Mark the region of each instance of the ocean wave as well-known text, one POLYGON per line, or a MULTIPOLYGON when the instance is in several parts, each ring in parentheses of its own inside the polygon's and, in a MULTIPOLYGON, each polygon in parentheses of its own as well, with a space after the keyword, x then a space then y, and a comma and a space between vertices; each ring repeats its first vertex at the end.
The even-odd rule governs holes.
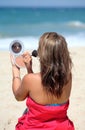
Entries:
POLYGON ((84 23, 80 21, 70 21, 72 22, 68 22, 67 25, 71 27, 80 28, 84 28, 85 30, 85 23, 84 23))
POLYGON ((12 37, 14 38, 0 38, 0 50, 9 50, 9 47, 12 41, 13 43, 14 40, 18 40, 21 41, 24 45, 24 49, 27 50, 32 50, 37 49, 38 45, 38 37, 14 37, 16 38, 12 37))
MULTIPOLYGON (((28 36, 30 37, 22 37, 8 38, 0 38, 0 50, 8 50, 9 52, 9 48, 10 44, 13 40, 17 40, 21 41, 24 45, 24 50, 33 50, 38 48, 38 45, 39 37, 35 37, 31 36, 32 37, 28 36)), ((69 47, 80 46, 85 46, 85 33, 79 33, 77 34, 73 35, 75 34, 71 35, 64 35, 65 38, 67 42, 69 47)))
POLYGON ((80 46, 78 47, 83 46, 85 46, 85 33, 79 33, 77 34, 73 35, 75 34, 66 36, 66 39, 69 47, 80 46))

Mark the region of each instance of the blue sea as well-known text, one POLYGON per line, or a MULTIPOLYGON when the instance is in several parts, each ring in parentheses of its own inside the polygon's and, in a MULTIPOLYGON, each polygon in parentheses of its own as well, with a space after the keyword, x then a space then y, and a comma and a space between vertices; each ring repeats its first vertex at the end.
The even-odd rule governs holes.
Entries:
POLYGON ((64 36, 66 39, 68 43, 68 46, 85 46, 85 8, 33 8, 9 8, 3 7, 5 8, 0 8, 0 50, 9 50, 9 46, 12 41, 14 40, 18 40, 22 41, 26 49, 37 49, 39 38, 44 32, 46 32, 51 31, 56 32, 64 36))

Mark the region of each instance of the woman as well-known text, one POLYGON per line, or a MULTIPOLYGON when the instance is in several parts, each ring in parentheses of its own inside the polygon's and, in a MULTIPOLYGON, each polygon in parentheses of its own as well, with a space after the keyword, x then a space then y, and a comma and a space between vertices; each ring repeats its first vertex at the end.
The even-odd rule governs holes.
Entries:
POLYGON ((69 100, 72 84, 72 75, 71 71, 72 67, 72 63, 67 46, 67 44, 63 36, 60 35, 55 32, 47 32, 42 35, 40 39, 39 44, 38 50, 37 50, 40 63, 40 73, 33 73, 32 68, 32 59, 31 55, 27 52, 23 54, 23 60, 26 66, 28 73, 24 76, 22 80, 21 81, 20 74, 20 69, 15 65, 12 66, 13 77, 13 81, 12 86, 15 97, 18 101, 21 101, 26 99, 26 104, 29 109, 22 117, 20 117, 16 126, 16 130, 66 130, 74 130, 74 126, 67 116, 67 112, 69 104, 69 100))

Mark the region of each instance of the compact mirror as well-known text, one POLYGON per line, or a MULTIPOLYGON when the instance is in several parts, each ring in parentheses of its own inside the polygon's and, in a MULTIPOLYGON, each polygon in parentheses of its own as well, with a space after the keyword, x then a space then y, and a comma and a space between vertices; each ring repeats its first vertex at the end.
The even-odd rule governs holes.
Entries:
POLYGON ((12 41, 9 47, 10 52, 15 56, 18 56, 23 54, 24 50, 24 46, 22 42, 17 40, 13 40, 15 41, 12 41))
POLYGON ((13 56, 13 63, 20 68, 23 67, 25 67, 25 65, 23 61, 22 55, 24 51, 24 46, 22 42, 17 40, 13 40, 15 41, 12 41, 9 47, 10 52, 13 56))
POLYGON ((16 54, 21 52, 22 48, 21 44, 19 42, 15 42, 11 47, 11 48, 14 54, 15 53, 16 54))

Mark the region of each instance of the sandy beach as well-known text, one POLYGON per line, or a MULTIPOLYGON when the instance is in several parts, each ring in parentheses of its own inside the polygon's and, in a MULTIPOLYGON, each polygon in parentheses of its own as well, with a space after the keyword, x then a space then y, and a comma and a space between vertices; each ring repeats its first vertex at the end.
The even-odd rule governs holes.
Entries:
MULTIPOLYGON (((12 92, 12 81, 11 66, 9 54, 9 52, 4 51, 0 51, 0 130, 14 130, 17 122, 18 117, 20 117, 25 109, 26 108, 25 103, 25 101, 21 102, 17 102, 12 92)), ((74 48, 70 48, 70 51, 73 62, 73 78, 72 89, 70 99, 70 105, 68 110, 68 114, 69 118, 73 121, 75 126, 75 130, 85 130, 85 47, 72 47, 74 48)), ((36 59, 34 59, 33 66, 35 72, 37 72, 38 71, 38 67, 36 59)), ((24 76, 26 72, 25 68, 24 68, 22 69, 21 70, 21 77, 23 77, 24 76)))

